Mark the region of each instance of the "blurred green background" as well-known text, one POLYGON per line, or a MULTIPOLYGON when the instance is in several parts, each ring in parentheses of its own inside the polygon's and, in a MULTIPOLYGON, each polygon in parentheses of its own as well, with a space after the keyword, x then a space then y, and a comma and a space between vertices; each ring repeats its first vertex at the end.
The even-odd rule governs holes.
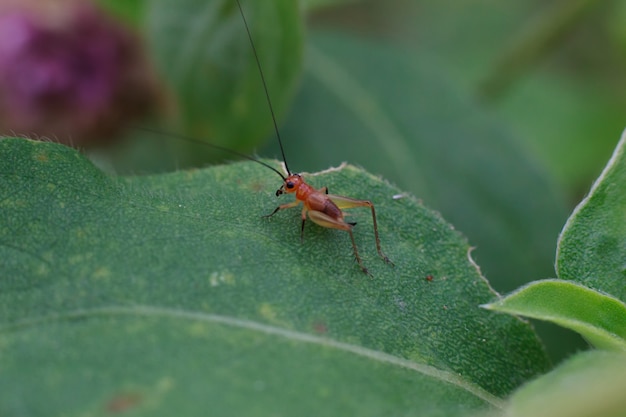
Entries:
MULTIPOLYGON (((553 264, 558 235, 571 210, 582 197, 609 158, 626 122, 626 3, 617 1, 460 0, 432 1, 405 0, 277 1, 242 1, 263 68, 290 166, 295 171, 315 172, 346 161, 375 173, 418 197, 466 235, 475 249, 472 255, 495 290, 505 293, 529 281, 555 276, 553 264)), ((118 0, 99 2, 141 33, 164 86, 160 115, 138 125, 205 139, 245 153, 280 158, 267 104, 242 21, 232 0, 156 0, 149 2, 118 0)), ((235 157, 149 132, 132 129, 126 131, 131 140, 109 154, 92 150, 93 157, 114 172, 143 173, 203 165, 235 157)), ((543 324, 538 328, 554 361, 585 347, 585 343, 571 333, 543 324)), ((364 190, 354 198, 369 198, 364 190)))

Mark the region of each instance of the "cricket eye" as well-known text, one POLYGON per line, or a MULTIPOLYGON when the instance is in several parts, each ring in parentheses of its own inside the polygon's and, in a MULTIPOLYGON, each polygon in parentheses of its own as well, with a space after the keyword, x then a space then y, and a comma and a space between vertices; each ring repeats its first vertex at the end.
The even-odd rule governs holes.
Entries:
POLYGON ((290 181, 286 183, 286 186, 289 190, 290 189, 294 188, 294 183, 290 181))

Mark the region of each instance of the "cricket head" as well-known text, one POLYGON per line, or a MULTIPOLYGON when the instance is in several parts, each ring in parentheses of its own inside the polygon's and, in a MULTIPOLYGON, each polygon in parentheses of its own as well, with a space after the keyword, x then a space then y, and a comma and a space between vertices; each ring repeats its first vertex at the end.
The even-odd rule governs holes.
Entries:
POLYGON ((283 184, 281 186, 276 192, 276 196, 279 196, 285 193, 287 194, 295 192, 300 186, 304 181, 300 174, 290 174, 288 177, 284 178, 283 184))

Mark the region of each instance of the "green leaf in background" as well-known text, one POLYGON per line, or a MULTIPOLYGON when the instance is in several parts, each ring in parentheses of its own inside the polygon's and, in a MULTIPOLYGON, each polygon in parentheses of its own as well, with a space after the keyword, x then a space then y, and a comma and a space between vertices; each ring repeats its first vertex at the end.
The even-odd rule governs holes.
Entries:
POLYGON ((495 302, 481 306, 491 310, 553 322, 561 326, 577 331, 596 347, 600 348, 626 351, 626 305, 617 299, 590 289, 581 285, 561 280, 543 280, 534 282, 495 302))
MULTIPOLYGON (((520 146, 513 134, 466 94, 460 92, 440 70, 429 65, 430 60, 383 43, 367 42, 340 34, 318 34, 311 37, 302 88, 282 132, 290 167, 310 170, 347 160, 356 161, 370 171, 381 174, 442 212, 445 217, 466 234, 478 250, 474 253, 482 269, 495 287, 503 290, 512 289, 534 277, 553 275, 553 255, 558 232, 568 215, 563 195, 536 161, 520 146)), ((275 144, 273 154, 279 154, 275 144)))
MULTIPOLYGON (((231 148, 251 150, 273 127, 257 64, 237 4, 232 0, 186 0, 180 1, 156 0, 147 3, 146 32, 158 70, 172 89, 176 123, 174 129, 221 145, 228 144, 231 148)), ((300 73, 303 37, 302 18, 299 13, 298 2, 291 0, 280 0, 267 2, 241 0, 242 6, 256 48, 277 118, 283 113, 292 96, 296 80, 300 73)))
POLYGON ((593 185, 589 193, 576 208, 565 225, 559 239, 556 261, 557 274, 559 278, 576 281, 614 296, 626 302, 626 134, 623 134, 613 155, 600 176, 593 185))
POLYGON ((123 0, 97 0, 97 4, 101 7, 134 27, 139 27, 143 19, 143 15, 145 12, 146 2, 143 0, 135 0, 131 1, 123 0))
POLYGON ((600 351, 592 351, 579 354, 570 359, 548 374, 529 383, 513 394, 503 416, 510 417, 619 417, 626 415, 626 397, 623 390, 626 385, 626 357, 623 353, 600 351))
POLYGON ((307 177, 316 187, 327 185, 333 193, 371 199, 376 205, 383 248, 396 264, 391 268, 376 255, 369 212, 352 209, 350 220, 359 222, 354 237, 374 279, 363 274, 353 260, 347 234, 306 224, 304 243, 300 244, 300 210, 280 212, 271 219, 260 218, 275 207, 279 177, 254 162, 156 176, 108 177, 73 150, 55 144, 9 139, 0 142, 0 339, 0 413, 15 416, 107 414, 132 409, 136 415, 164 416, 205 413, 224 415, 315 415, 429 415, 462 416, 468 412, 501 407, 501 398, 528 379, 548 370, 547 358, 529 325, 515 318, 483 311, 477 307, 495 296, 468 255, 470 248, 465 239, 440 217, 394 187, 352 166, 307 177))
POLYGON ((624 127, 625 120, 623 116, 623 97, 616 97, 616 90, 589 83, 582 83, 570 76, 561 74, 555 75, 540 73, 521 83, 500 105, 498 113, 513 126, 525 140, 534 155, 541 159, 549 170, 552 176, 568 189, 573 198, 579 199, 583 192, 587 190, 591 179, 597 176, 616 144, 619 133, 624 127), (528 103, 542 103, 538 106, 529 106, 528 103))
MULTIPOLYGON (((383 3, 372 1, 369 6, 353 10, 351 14, 365 13, 379 3, 379 7, 362 20, 367 22, 366 28, 361 28, 377 35, 381 32, 410 48, 412 52, 441 69, 458 86, 472 92, 480 92, 483 82, 506 78, 510 83, 498 91, 498 97, 488 97, 481 103, 492 109, 509 129, 518 133, 518 140, 528 146, 533 154, 541 160, 573 199, 578 199, 580 194, 597 175, 616 144, 616 136, 623 128, 626 121, 623 110, 626 100, 623 90, 625 70, 623 55, 624 45, 624 19, 626 8, 622 2, 604 2, 596 0, 580 0, 564 2, 545 2, 523 1, 500 3, 487 0, 421 2, 391 1, 383 3)), ((352 15, 346 12, 346 21, 352 15)))
POLYGON ((353 3, 358 3, 363 0, 300 0, 302 8, 309 12, 334 6, 340 6, 353 3))

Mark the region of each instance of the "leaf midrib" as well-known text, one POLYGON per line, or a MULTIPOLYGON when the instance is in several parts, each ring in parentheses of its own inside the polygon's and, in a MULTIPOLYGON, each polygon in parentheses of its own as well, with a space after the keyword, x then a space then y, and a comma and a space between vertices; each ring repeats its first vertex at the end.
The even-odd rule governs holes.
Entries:
POLYGON ((310 334, 277 327, 253 321, 233 317, 207 313, 146 305, 134 305, 130 306, 112 306, 87 309, 79 309, 60 314, 53 314, 21 320, 9 325, 0 327, 0 332, 5 332, 27 327, 31 327, 50 322, 105 315, 121 315, 171 318, 200 321, 221 324, 250 330, 270 335, 278 336, 293 341, 318 345, 350 353, 382 363, 388 364, 417 372, 435 379, 458 387, 472 394, 495 407, 501 409, 505 407, 505 402, 476 385, 469 382, 457 374, 436 368, 432 366, 418 363, 382 352, 310 334))

